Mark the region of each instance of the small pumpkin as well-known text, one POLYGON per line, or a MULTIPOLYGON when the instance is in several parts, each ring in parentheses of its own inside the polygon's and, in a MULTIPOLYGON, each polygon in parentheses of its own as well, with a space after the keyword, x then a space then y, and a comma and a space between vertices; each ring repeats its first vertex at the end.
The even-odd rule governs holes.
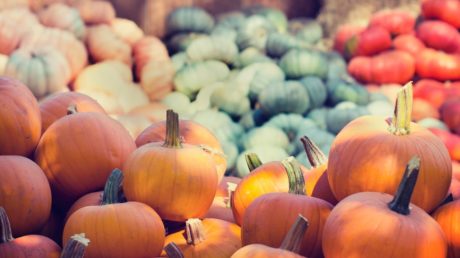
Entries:
POLYGON ((188 58, 192 61, 215 60, 221 61, 228 64, 232 64, 235 60, 237 56, 238 52, 238 47, 234 42, 221 37, 214 37, 201 37, 194 40, 191 43, 187 48, 186 51, 188 58))
POLYGON ((424 43, 418 38, 414 35, 410 34, 404 34, 397 36, 393 41, 393 47, 398 50, 401 50, 407 52, 413 56, 414 57, 416 57, 420 52, 422 50, 426 47, 424 43))
POLYGON ((288 20, 285 13, 280 10, 276 8, 268 7, 260 5, 253 5, 247 7, 243 10, 247 15, 252 16, 259 16, 263 17, 275 27, 278 32, 284 32, 287 30, 288 24, 288 20))
POLYGON ((303 77, 300 81, 308 93, 310 105, 310 109, 314 109, 317 108, 322 107, 326 100, 328 94, 326 85, 323 82, 319 77, 312 76, 303 77))
POLYGON ((358 106, 354 103, 350 102, 342 102, 331 109, 328 112, 326 118, 327 127, 328 131, 334 134, 338 134, 344 127, 352 121, 364 115, 368 115, 369 112, 366 107, 358 106))
POLYGON ((285 81, 287 82, 272 83, 262 90, 259 96, 259 103, 261 108, 267 115, 272 116, 281 113, 292 113, 303 114, 310 107, 309 96, 307 91, 302 84, 296 81, 285 81))
POLYGON ((288 30, 289 32, 294 35, 301 40, 305 41, 309 44, 316 44, 319 40, 323 38, 324 34, 323 29, 320 23, 314 19, 304 18, 295 18, 290 20, 289 19, 288 30))
POLYGON ((166 26, 167 34, 169 35, 186 32, 209 33, 214 26, 214 20, 212 16, 204 10, 200 8, 196 7, 191 7, 186 6, 174 9, 167 17, 166 22, 166 26))
POLYGON ((415 25, 415 17, 410 14, 408 11, 396 10, 385 10, 379 11, 373 14, 369 22, 369 26, 373 27, 377 26, 382 27, 393 35, 408 34, 412 32, 415 25))
POLYGON ((113 20, 114 20, 116 15, 115 10, 111 2, 99 0, 89 1, 84 0, 82 1, 76 1, 75 6, 78 10, 83 20, 86 24, 99 24, 103 23, 108 24, 113 20))
POLYGON ((165 62, 170 61, 168 51, 164 43, 159 39, 155 37, 151 36, 145 36, 138 40, 137 40, 133 46, 133 55, 136 68, 136 74, 137 78, 142 78, 142 70, 146 64, 153 60, 159 62, 163 61, 165 62))
POLYGON ((443 1, 435 0, 424 0, 421 6, 422 16, 428 19, 432 19, 432 18, 441 20, 446 22, 458 29, 460 28, 460 19, 458 18, 458 14, 460 11, 460 3, 455 0, 447 0, 443 1))
POLYGON ((122 39, 126 42, 131 46, 133 46, 138 43, 138 41, 142 39, 144 37, 144 33, 142 30, 135 22, 128 19, 120 18, 117 17, 110 22, 110 26, 117 36, 122 39))
POLYGON ((42 24, 48 27, 52 27, 70 31, 72 33, 80 40, 84 40, 86 33, 86 27, 84 22, 82 19, 78 10, 62 3, 57 2, 52 4, 43 10, 38 13, 38 18, 42 24))
POLYGON ((357 56, 371 56, 387 50, 391 48, 392 42, 390 32, 383 28, 379 26, 374 27, 370 26, 364 30, 348 39, 345 44, 345 56, 349 58, 357 56))
POLYGON ((442 81, 453 80, 460 80, 460 55, 449 54, 429 48, 425 48, 415 58, 416 71, 418 75, 422 78, 427 78, 434 79, 442 81))
POLYGON ((326 78, 328 71, 328 61, 324 54, 320 52, 313 50, 292 49, 283 56, 279 62, 279 65, 285 73, 288 78, 294 79, 298 79, 309 75, 318 77, 322 79, 326 78))
POLYGON ((257 63, 273 63, 273 60, 269 57, 265 55, 262 51, 256 48, 252 47, 248 47, 240 52, 235 61, 233 65, 238 68, 243 68, 252 64, 257 63))
POLYGON ((89 52, 94 61, 98 62, 113 59, 122 61, 131 67, 132 61, 132 50, 129 44, 127 43, 121 38, 111 29, 109 25, 100 25, 92 26, 88 28, 88 34, 86 40, 89 52))
POLYGON ((174 81, 175 71, 173 64, 171 60, 159 61, 151 60, 146 63, 141 72, 140 83, 141 86, 148 96, 151 101, 157 101, 161 99, 166 95, 172 91, 174 86, 173 81, 174 81))
POLYGON ((260 15, 253 15, 246 19, 238 31, 236 39, 236 42, 240 50, 243 50, 249 47, 253 47, 260 50, 265 50, 266 44, 268 37, 271 32, 275 31, 273 24, 264 17, 260 15))
POLYGON ((460 134, 460 117, 459 113, 460 107, 460 98, 455 98, 457 99, 452 99, 445 102, 444 103, 440 108, 440 112, 441 118, 450 129, 454 132, 458 134, 460 134))
POLYGON ((275 58, 278 58, 282 56, 290 50, 294 48, 300 48, 304 46, 306 46, 306 44, 301 41, 301 40, 290 34, 274 33, 270 33, 267 38, 265 47, 268 55, 275 58))
POLYGON ((416 35, 426 46, 434 49, 443 51, 447 53, 460 53, 460 34, 455 27, 449 24, 442 21, 424 21, 418 25, 416 31, 416 35))

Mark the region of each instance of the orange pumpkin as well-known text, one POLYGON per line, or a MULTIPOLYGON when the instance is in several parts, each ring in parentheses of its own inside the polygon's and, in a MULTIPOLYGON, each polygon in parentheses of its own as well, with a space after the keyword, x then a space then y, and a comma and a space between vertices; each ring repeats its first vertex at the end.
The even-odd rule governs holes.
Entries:
POLYGON ((39 106, 36 99, 28 88, 24 84, 17 80, 5 77, 0 77, 0 102, 4 108, 0 108, 0 126, 1 130, 0 139, 0 155, 19 155, 28 156, 35 150, 41 135, 41 122, 39 106))
POLYGON ((231 207, 231 199, 237 185, 237 181, 238 182, 242 180, 239 178, 233 177, 224 177, 219 184, 212 204, 208 212, 205 216, 207 218, 215 218, 224 220, 235 224, 235 221, 231 207))
POLYGON ((46 26, 66 30, 74 34, 77 39, 81 40, 85 39, 86 32, 86 27, 84 22, 82 19, 78 10, 62 3, 57 2, 52 4, 48 7, 38 13, 38 17, 41 23, 46 26))
POLYGON ((10 225, 7 214, 4 208, 0 206, 0 228, 2 229, 0 232, 0 257, 29 258, 56 258, 60 257, 61 248, 54 242, 50 239, 46 237, 38 235, 27 235, 17 238, 13 238, 10 225))
POLYGON ((419 39, 414 35, 410 34, 404 34, 397 36, 393 41, 393 46, 395 49, 404 51, 410 54, 414 57, 416 57, 420 52, 422 50, 426 48, 425 44, 419 39))
POLYGON ((458 200, 446 204, 437 209, 433 216, 433 217, 438 223, 441 227, 446 237, 448 245, 448 253, 447 257, 452 258, 459 257, 460 253, 460 229, 458 226, 457 222, 460 216, 460 201, 458 200))
POLYGON ((78 10, 84 22, 88 24, 98 24, 102 23, 109 24, 113 20, 114 20, 116 15, 115 10, 111 2, 107 1, 95 0, 79 0, 74 5, 78 10))
MULTIPOLYGON (((166 236, 165 242, 165 246, 171 243, 175 243, 185 257, 222 258, 230 257, 234 253, 241 247, 241 242, 240 238, 241 230, 238 225, 222 220, 209 218, 202 221, 198 219, 187 219, 185 229, 166 236)), ((166 257, 166 253, 164 250, 162 256, 166 257)))
POLYGON ((128 19, 120 18, 115 18, 110 22, 110 26, 117 36, 122 39, 126 42, 131 46, 135 44, 140 40, 141 40, 144 35, 144 33, 140 27, 134 22, 128 19))
POLYGON ((35 155, 35 162, 43 169, 49 180, 55 197, 64 200, 74 200, 88 193, 102 189, 110 172, 115 168, 121 167, 131 152, 136 148, 132 138, 123 126, 104 114, 91 112, 75 113, 70 111, 70 114, 56 121, 44 133, 38 145, 35 155))
POLYGON ((167 49, 165 45, 160 39, 153 36, 145 36, 136 42, 133 46, 133 53, 136 66, 136 74, 137 78, 141 78, 142 71, 144 67, 149 61, 153 60, 158 62, 163 61, 169 61, 170 59, 167 49))
POLYGON ((153 209, 143 203, 135 202, 119 203, 118 190, 123 178, 123 174, 120 170, 115 169, 109 178, 103 196, 102 205, 98 206, 89 206, 81 208, 72 214, 68 219, 65 225, 63 235, 63 240, 64 246, 68 241, 70 236, 83 232, 90 239, 90 243, 86 249, 85 254, 86 258, 96 257, 100 258, 107 257, 113 258, 122 257, 130 257, 134 258, 141 257, 153 257, 159 255, 163 246, 165 237, 165 229, 160 217, 153 209))
MULTIPOLYGON (((445 237, 439 225, 426 212, 410 202, 419 171, 425 160, 417 158, 412 158, 407 166, 398 189, 394 197, 388 194, 373 192, 362 192, 351 195, 341 201, 332 211, 324 227, 322 245, 325 257, 364 257, 368 258, 387 257, 410 257, 419 258, 446 257, 447 247, 445 237)), ((430 187, 429 192, 438 190, 430 187)))
POLYGON ((105 114, 104 109, 92 98, 80 93, 74 92, 66 92, 62 93, 58 93, 50 95, 39 102, 39 106, 42 119, 42 133, 54 122, 67 114, 69 106, 74 106, 80 112, 96 112, 105 114))
POLYGON ((162 99, 169 93, 173 90, 174 86, 173 79, 174 81, 175 69, 172 60, 160 61, 151 60, 144 65, 141 72, 140 83, 142 87, 152 101, 157 101, 162 99))
MULTIPOLYGON (((134 108, 128 112, 128 115, 141 116, 147 118, 149 121, 154 123, 162 121, 166 119, 166 112, 168 108, 167 106, 160 102, 151 102, 147 104, 140 106, 134 108)), ((143 131, 148 128, 144 128, 144 129, 139 135, 143 132, 143 131)))
POLYGON ((17 31, 16 24, 14 24, 11 20, 7 19, 7 17, 0 16, 0 35, 2 35, 1 39, 0 40, 0 53, 3 54, 8 55, 12 53, 19 45, 21 38, 22 35, 17 31))
POLYGON ((132 65, 131 49, 130 45, 122 39, 111 29, 109 25, 102 25, 92 26, 88 28, 86 42, 90 55, 95 62, 98 62, 106 60, 119 60, 130 66, 132 65))
POLYGON ((440 115, 437 109, 429 102, 423 99, 414 99, 413 103, 412 118, 413 121, 417 121, 421 120, 425 118, 434 118, 439 119, 440 115))
POLYGON ((442 141, 427 129, 411 121, 412 97, 412 84, 408 83, 400 92, 398 96, 395 117, 390 121, 377 116, 363 116, 352 121, 339 133, 333 142, 329 156, 328 167, 328 177, 332 192, 339 201, 354 193, 368 191, 394 193, 397 188, 401 172, 400 168, 405 166, 404 161, 415 155, 419 155, 423 161, 420 171, 421 179, 416 186, 412 202, 428 212, 432 210, 440 204, 446 196, 451 182, 452 170, 449 154, 442 141), (351 154, 354 158, 349 158, 351 154))
POLYGON ((4 206, 10 217, 14 236, 20 236, 37 231, 43 226, 48 219, 51 209, 51 193, 50 186, 40 167, 30 160, 21 156, 14 156, 2 155, 0 159, 0 206, 4 206))
POLYGON ((164 220, 184 221, 190 218, 199 218, 205 215, 212 203, 217 188, 218 180, 215 162, 207 152, 196 146, 181 142, 178 115, 169 109, 167 115, 165 141, 147 144, 140 147, 132 153, 124 165, 125 180, 123 184, 123 189, 127 199, 131 201, 139 201, 147 204, 156 210, 164 220))
MULTIPOLYGON (((188 120, 181 120, 179 124, 179 134, 183 143, 204 147, 202 148, 211 154, 216 164, 219 182, 224 176, 226 169, 226 160, 223 154, 222 148, 217 138, 207 129, 194 121, 188 120)), ((136 139, 136 145, 139 147, 148 143, 157 142, 161 142, 165 140, 167 128, 167 121, 161 121, 153 124, 144 130, 136 139)))

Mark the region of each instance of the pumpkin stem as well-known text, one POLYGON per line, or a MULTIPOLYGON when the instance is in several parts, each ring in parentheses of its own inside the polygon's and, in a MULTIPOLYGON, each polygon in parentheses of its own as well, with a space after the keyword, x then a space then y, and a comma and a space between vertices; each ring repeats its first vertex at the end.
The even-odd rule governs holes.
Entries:
POLYGON ((304 236, 305 233, 308 228, 309 224, 308 220, 300 214, 299 214, 296 220, 286 235, 280 247, 280 249, 282 249, 297 253, 300 251, 301 246, 304 236))
POLYGON ((420 159, 418 156, 414 156, 407 165, 403 176, 393 200, 388 203, 389 208, 394 211, 407 216, 410 212, 409 204, 413 193, 418 176, 420 167, 420 159))
POLYGON ((2 243, 6 243, 11 241, 14 240, 12 233, 10 222, 6 213, 6 210, 2 207, 0 205, 0 244, 2 243))
POLYGON ((300 139, 302 143, 308 159, 312 167, 317 167, 327 163, 327 159, 323 152, 321 151, 317 145, 306 136, 304 136, 300 139))
POLYGON ((289 182, 289 193, 303 195, 305 195, 305 180, 299 163, 295 158, 291 156, 281 161, 287 173, 289 182))
POLYGON ((232 199, 237 186, 237 184, 229 182, 227 182, 228 199, 226 203, 226 207, 229 208, 231 208, 231 201, 232 199))
POLYGON ((185 232, 187 240, 187 244, 196 245, 204 241, 205 240, 205 236, 204 229, 202 222, 200 219, 192 218, 193 219, 189 219, 186 221, 186 225, 185 232))
POLYGON ((249 171, 252 171, 263 164, 259 157, 256 153, 248 153, 244 155, 246 156, 245 157, 246 163, 249 169, 249 171))
POLYGON ((121 170, 117 168, 112 171, 112 172, 106 182, 102 196, 102 200, 101 205, 120 203, 120 192, 123 179, 123 174, 121 170))
POLYGON ((408 82, 398 93, 391 125, 389 127, 389 131, 395 135, 406 135, 410 133, 410 127, 412 110, 413 98, 413 87, 412 82, 408 82))
POLYGON ((84 256, 85 251, 90 241, 87 237, 86 239, 84 232, 80 234, 76 234, 70 237, 70 239, 63 250, 60 257, 63 258, 83 258, 84 256))
POLYGON ((68 106, 67 109, 67 115, 69 115, 78 113, 78 112, 77 108, 75 104, 72 104, 68 106))
POLYGON ((184 256, 182 252, 178 246, 173 242, 170 243, 164 247, 164 249, 167 255, 167 257, 172 258, 184 258, 184 256))
POLYGON ((165 141, 163 145, 163 146, 173 148, 182 148, 182 144, 180 136, 179 123, 179 115, 172 110, 170 108, 168 111, 167 109, 166 126, 166 134, 165 141))

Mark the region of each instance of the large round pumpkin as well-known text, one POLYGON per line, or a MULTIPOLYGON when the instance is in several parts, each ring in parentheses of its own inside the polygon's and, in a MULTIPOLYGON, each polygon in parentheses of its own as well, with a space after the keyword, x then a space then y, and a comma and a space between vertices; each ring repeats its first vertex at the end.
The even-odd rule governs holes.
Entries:
POLYGON ((17 80, 12 78, 0 77, 0 101, 2 108, 0 108, 0 126, 1 130, 0 139, 0 155, 20 155, 27 156, 33 152, 41 136, 41 123, 40 112, 37 101, 30 90, 24 84, 17 80))
POLYGON ((418 155, 423 161, 420 170, 420 179, 415 189, 412 202, 428 212, 432 210, 440 204, 446 196, 450 185, 452 170, 449 154, 442 141, 426 129, 417 124, 411 122, 412 94, 412 84, 408 83, 399 93, 397 103, 397 112, 393 118, 391 123, 386 121, 383 117, 375 116, 364 116, 354 120, 341 130, 334 141, 330 151, 328 165, 328 177, 331 189, 339 201, 354 193, 366 191, 384 192, 391 194, 395 192, 404 166, 408 159, 414 155, 418 155), (354 158, 347 158, 351 154, 354 158))

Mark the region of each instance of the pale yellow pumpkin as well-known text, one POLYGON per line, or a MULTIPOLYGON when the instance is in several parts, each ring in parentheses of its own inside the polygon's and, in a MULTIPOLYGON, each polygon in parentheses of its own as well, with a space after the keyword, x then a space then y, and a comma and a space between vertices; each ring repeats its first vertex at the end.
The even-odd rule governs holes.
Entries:
POLYGON ((116 18, 110 22, 110 26, 117 36, 122 39, 130 45, 132 46, 144 36, 144 33, 140 27, 134 22, 128 19, 120 18, 116 18))
POLYGON ((61 29, 66 30, 74 34, 79 40, 83 40, 85 36, 86 31, 86 27, 84 22, 82 19, 78 10, 62 3, 54 3, 47 8, 43 10, 38 13, 38 18, 42 24, 48 27, 52 27, 61 29))
POLYGON ((152 122, 146 117, 141 115, 112 115, 111 117, 113 118, 122 124, 127 130, 133 138, 134 139, 146 128, 151 125, 152 122))
POLYGON ((171 60, 159 61, 151 60, 143 67, 141 75, 141 85, 144 90, 152 101, 160 100, 173 90, 174 85, 173 81, 174 79, 175 71, 174 66, 171 60))
POLYGON ((158 38, 151 36, 145 36, 134 44, 133 49, 133 54, 135 62, 136 68, 136 74, 137 78, 140 78, 143 67, 151 60, 160 61, 169 61, 170 59, 167 48, 163 42, 158 38))
POLYGON ((86 41, 90 55, 94 61, 98 62, 106 60, 119 60, 130 66, 131 66, 132 62, 131 53, 131 46, 127 43, 121 38, 111 29, 109 25, 100 25, 92 26, 88 28, 86 41))

